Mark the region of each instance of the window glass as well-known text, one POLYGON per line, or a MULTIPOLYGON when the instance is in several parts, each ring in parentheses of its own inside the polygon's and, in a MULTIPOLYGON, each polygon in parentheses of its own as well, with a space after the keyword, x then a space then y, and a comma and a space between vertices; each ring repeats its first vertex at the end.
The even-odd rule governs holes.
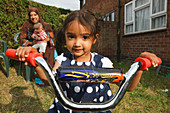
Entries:
POLYGON ((137 7, 145 4, 149 2, 149 0, 136 0, 135 5, 135 7, 137 7))
POLYGON ((107 21, 109 21, 109 16, 106 17, 107 21))
POLYGON ((115 15, 114 14, 116 13, 112 12, 111 15, 111 21, 114 21, 114 17, 115 15))
POLYGON ((129 24, 131 25, 127 25, 126 28, 126 33, 129 33, 133 32, 133 24, 129 24))
POLYGON ((106 18, 104 16, 103 21, 106 21, 106 18))
POLYGON ((153 0, 153 5, 152 14, 166 10, 165 9, 165 0, 153 0))
POLYGON ((139 31, 148 30, 150 26, 150 15, 149 11, 150 7, 147 7, 138 11, 136 11, 135 16, 135 31, 139 31))
POLYGON ((83 0, 83 7, 85 5, 86 1, 87 0, 83 0))
POLYGON ((163 16, 157 17, 152 19, 152 29, 161 28, 162 27, 166 27, 166 16, 164 14, 163 16))
POLYGON ((128 22, 132 20, 132 4, 130 4, 126 6, 126 22, 128 22))
POLYGON ((125 26, 124 26, 126 35, 127 34, 130 33, 144 32, 153 30, 162 29, 166 28, 167 24, 167 8, 166 10, 167 4, 167 0, 133 0, 126 4, 125 5, 125 16, 124 20, 125 26))

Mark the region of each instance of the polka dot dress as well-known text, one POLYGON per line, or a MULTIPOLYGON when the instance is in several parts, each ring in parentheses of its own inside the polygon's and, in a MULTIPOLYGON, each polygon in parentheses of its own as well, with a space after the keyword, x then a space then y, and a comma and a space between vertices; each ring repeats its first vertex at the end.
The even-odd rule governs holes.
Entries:
MULTIPOLYGON (((66 96, 71 100, 75 102, 82 103, 102 103, 107 101, 113 97, 112 93, 108 84, 104 83, 99 83, 95 84, 91 83, 78 83, 64 82, 60 82, 61 85, 66 96)), ((55 60, 63 66, 82 66, 99 67, 112 68, 113 63, 106 57, 100 55, 96 53, 91 53, 92 57, 90 62, 78 62, 73 59, 73 55, 70 53, 63 53, 55 59, 55 60)), ((48 112, 49 113, 82 113, 80 112, 72 111, 64 107, 58 102, 57 98, 56 97, 48 112)), ((103 112, 96 112, 99 113, 112 113, 109 111, 105 111, 103 112)))

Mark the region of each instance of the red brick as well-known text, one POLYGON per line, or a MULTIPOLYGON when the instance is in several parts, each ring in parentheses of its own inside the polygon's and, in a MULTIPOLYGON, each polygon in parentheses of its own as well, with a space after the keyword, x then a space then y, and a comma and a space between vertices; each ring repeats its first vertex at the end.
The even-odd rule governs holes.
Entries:
MULTIPOLYGON (((163 59, 170 63, 170 16, 170 0, 167 0, 168 4, 167 11, 167 28, 164 30, 159 30, 150 32, 133 34, 131 35, 124 35, 124 5, 133 0, 121 0, 121 21, 120 19, 121 25, 121 51, 122 51, 121 55, 124 56, 136 57, 143 51, 153 51, 163 59)), ((118 10, 118 0, 86 0, 86 4, 84 8, 88 9, 95 13, 99 13, 102 15, 112 11, 115 10, 115 22, 103 22, 105 23, 100 22, 101 27, 102 25, 102 30, 103 40, 103 45, 102 50, 99 51, 104 55, 116 55, 117 51, 117 34, 118 10)))

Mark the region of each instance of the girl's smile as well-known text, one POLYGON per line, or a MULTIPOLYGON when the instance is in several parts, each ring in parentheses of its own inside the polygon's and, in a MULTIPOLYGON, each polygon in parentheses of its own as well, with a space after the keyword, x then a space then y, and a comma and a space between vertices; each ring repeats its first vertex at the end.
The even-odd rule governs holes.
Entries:
POLYGON ((74 51, 78 53, 82 51, 82 49, 74 49, 73 47, 73 51, 74 51))

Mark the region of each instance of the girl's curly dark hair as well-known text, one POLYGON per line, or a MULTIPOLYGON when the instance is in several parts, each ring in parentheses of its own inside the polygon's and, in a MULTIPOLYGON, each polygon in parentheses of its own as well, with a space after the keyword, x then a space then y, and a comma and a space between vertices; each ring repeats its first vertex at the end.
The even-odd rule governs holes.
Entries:
POLYGON ((93 13, 88 10, 84 9, 76 11, 74 11, 69 14, 66 18, 61 29, 58 31, 57 38, 58 42, 63 43, 65 43, 65 32, 67 28, 70 24, 70 23, 76 19, 81 23, 79 24, 81 24, 89 29, 91 33, 91 35, 96 36, 96 34, 99 34, 99 38, 100 36, 100 28, 98 24, 98 18, 96 18, 96 17, 93 13))

